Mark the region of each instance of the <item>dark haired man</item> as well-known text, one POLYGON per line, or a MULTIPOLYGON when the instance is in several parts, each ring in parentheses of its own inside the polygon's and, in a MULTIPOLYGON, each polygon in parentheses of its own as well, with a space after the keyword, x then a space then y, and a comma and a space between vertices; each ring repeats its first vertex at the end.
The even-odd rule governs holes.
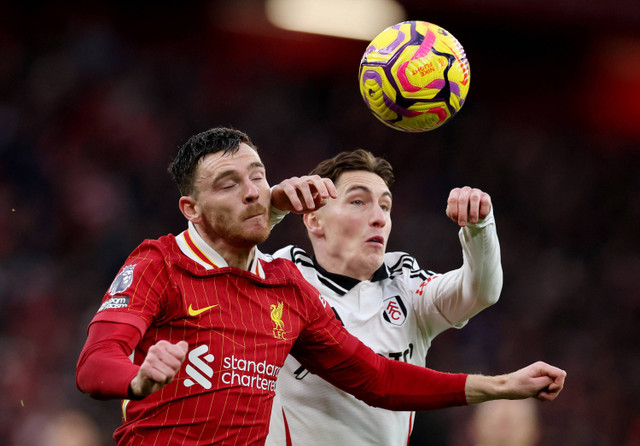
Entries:
MULTIPOLYGON (((377 353, 390 359, 422 366, 434 336, 451 327, 462 328, 471 317, 498 300, 502 285, 500 254, 490 196, 481 190, 468 187, 451 190, 445 213, 461 227, 459 236, 463 254, 463 266, 442 275, 422 269, 415 258, 404 252, 385 252, 391 229, 393 170, 389 163, 367 151, 360 149, 341 153, 320 163, 304 180, 318 176, 333 182, 339 195, 319 209, 305 214, 303 218, 313 251, 310 255, 298 246, 290 246, 275 252, 274 257, 292 260, 305 277, 321 294, 347 329, 377 353)), ((412 430, 414 413, 409 411, 391 411, 371 406, 336 388, 318 376, 310 373, 294 357, 289 357, 280 374, 267 445, 383 444, 388 445, 405 445, 412 430)), ((296 180, 292 178, 275 187, 272 198, 275 204, 287 209, 288 196, 283 188, 296 180)))

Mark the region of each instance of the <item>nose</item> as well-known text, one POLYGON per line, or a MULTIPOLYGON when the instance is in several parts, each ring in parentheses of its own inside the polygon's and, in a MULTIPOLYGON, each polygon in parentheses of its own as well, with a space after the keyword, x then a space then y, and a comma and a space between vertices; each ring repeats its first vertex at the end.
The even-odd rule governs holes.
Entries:
POLYGON ((374 204, 370 224, 375 227, 384 227, 386 224, 386 213, 379 204, 374 204))
POLYGON ((252 203, 258 200, 260 192, 256 184, 250 179, 246 179, 244 183, 245 183, 244 187, 243 202, 249 204, 247 203, 252 203))

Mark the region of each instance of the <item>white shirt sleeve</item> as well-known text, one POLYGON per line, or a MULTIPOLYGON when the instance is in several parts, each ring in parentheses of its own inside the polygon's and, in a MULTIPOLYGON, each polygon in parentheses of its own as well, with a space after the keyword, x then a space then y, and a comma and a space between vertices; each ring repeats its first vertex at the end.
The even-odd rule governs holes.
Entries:
MULTIPOLYGON (((470 318, 489 306, 497 302, 503 285, 503 275, 498 237, 492 208, 488 217, 476 224, 469 224, 459 230, 459 238, 462 246, 463 264, 460 268, 441 275, 434 275, 419 283, 415 293, 414 306, 419 318, 424 321, 430 321, 425 328, 431 338, 450 327, 462 328, 470 318), (438 322, 433 316, 435 311, 443 318, 438 322)), ((416 287, 415 278, 410 285, 416 287)))
MULTIPOLYGON (((272 205, 270 205, 269 215, 270 221, 270 227, 272 228, 283 220, 285 216, 290 212, 288 211, 284 211, 277 208, 272 205)), ((272 191, 275 186, 270 187, 270 192, 272 191)))

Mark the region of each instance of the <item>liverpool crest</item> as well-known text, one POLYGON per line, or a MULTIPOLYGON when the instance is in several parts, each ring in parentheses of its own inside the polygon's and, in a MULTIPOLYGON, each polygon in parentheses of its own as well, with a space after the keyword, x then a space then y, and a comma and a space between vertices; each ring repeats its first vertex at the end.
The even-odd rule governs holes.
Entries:
POLYGON ((272 304, 270 305, 271 311, 270 316, 274 324, 273 334, 276 339, 285 339, 284 321, 282 321, 283 307, 283 302, 278 302, 277 305, 272 304))

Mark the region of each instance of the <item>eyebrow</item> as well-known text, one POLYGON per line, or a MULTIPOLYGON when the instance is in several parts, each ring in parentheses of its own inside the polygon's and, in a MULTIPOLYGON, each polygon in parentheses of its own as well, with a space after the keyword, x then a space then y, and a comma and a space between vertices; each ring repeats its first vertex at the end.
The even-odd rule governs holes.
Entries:
MULTIPOLYGON (((357 190, 363 191, 369 193, 373 193, 371 189, 369 187, 362 185, 354 185, 345 191, 345 194, 347 194, 357 190)), ((385 196, 392 200, 392 195, 390 191, 386 190, 382 195, 384 198, 385 196)))
MULTIPOLYGON (((213 180, 213 182, 217 182, 227 177, 232 176, 238 173, 238 171, 234 169, 230 169, 222 172, 216 176, 213 180)), ((265 167, 263 163, 261 162, 255 161, 257 162, 253 162, 248 166, 248 170, 250 171, 254 169, 260 168, 264 169, 265 167)))

